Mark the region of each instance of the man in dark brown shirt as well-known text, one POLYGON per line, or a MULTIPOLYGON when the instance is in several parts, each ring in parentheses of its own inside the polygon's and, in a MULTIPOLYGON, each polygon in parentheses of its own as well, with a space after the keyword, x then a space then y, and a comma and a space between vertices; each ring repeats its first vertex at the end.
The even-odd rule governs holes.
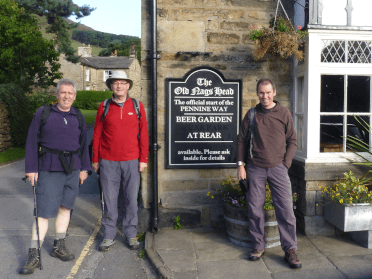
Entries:
POLYGON ((302 265, 296 254, 297 247, 296 226, 296 219, 293 211, 292 192, 291 185, 288 174, 288 170, 292 162, 296 149, 296 135, 291 114, 289 110, 273 99, 276 95, 276 91, 274 83, 268 79, 258 80, 257 87, 257 94, 260 102, 256 107, 256 115, 254 124, 252 156, 248 156, 248 162, 245 170, 243 161, 246 152, 250 152, 246 148, 245 144, 248 133, 250 120, 248 111, 243 120, 238 138, 238 146, 237 161, 238 169, 237 173, 239 180, 247 178, 250 186, 247 195, 249 223, 249 229, 251 236, 251 245, 254 250, 250 253, 249 260, 254 261, 259 260, 264 254, 265 245, 264 232, 264 227, 265 219, 263 209, 265 201, 265 187, 266 181, 268 181, 272 194, 275 211, 276 213, 282 249, 285 251, 285 259, 292 268, 301 268, 302 265))

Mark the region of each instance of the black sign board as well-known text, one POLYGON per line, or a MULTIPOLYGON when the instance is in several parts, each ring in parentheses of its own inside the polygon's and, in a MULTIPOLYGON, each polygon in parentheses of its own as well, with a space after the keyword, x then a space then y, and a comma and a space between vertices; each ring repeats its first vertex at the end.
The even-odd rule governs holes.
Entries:
POLYGON ((230 168, 236 166, 236 151, 237 137, 241 120, 242 80, 226 80, 220 71, 210 67, 197 67, 188 72, 182 79, 173 79, 169 78, 165 80, 167 116, 167 164, 166 168, 230 168))

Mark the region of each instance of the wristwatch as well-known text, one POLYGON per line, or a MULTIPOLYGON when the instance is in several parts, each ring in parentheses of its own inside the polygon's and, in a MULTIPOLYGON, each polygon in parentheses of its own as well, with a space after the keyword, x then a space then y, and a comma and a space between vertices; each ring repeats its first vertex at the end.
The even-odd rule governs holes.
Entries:
POLYGON ((81 170, 81 172, 90 173, 86 170, 81 170))
POLYGON ((237 164, 239 166, 243 166, 245 164, 241 161, 238 161, 237 164))

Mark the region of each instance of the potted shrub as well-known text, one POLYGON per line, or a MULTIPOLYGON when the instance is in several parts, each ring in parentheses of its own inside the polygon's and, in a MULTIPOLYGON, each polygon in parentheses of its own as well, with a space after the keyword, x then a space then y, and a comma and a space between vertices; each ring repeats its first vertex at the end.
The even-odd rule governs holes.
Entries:
MULTIPOLYGON (((221 187, 218 189, 216 194, 217 198, 222 199, 224 211, 224 216, 226 223, 226 227, 229 240, 235 244, 245 247, 250 247, 250 236, 248 228, 248 217, 247 202, 245 194, 241 190, 238 180, 230 176, 225 180, 223 181, 221 187)), ((265 241, 266 243, 265 248, 280 246, 280 240, 271 192, 267 182, 266 185, 266 195, 264 207, 265 217, 265 241)), ((213 199, 216 197, 209 191, 207 195, 213 199)), ((293 194, 293 201, 297 201, 297 194, 293 194)))
POLYGON ((326 187, 322 190, 325 201, 324 214, 324 218, 329 222, 344 232, 363 231, 372 230, 372 194, 364 184, 364 181, 355 177, 354 173, 351 171, 348 173, 344 173, 344 179, 337 181, 334 186, 326 187))

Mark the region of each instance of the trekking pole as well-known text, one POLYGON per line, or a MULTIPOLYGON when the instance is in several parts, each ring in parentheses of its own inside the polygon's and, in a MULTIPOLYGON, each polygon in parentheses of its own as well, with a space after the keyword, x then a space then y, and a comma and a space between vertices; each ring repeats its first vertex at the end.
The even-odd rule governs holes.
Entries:
MULTIPOLYGON (((40 270, 42 270, 43 269, 42 264, 41 254, 40 243, 39 227, 38 220, 37 208, 36 193, 36 181, 34 181, 33 189, 34 201, 34 215, 36 219, 36 228, 38 240, 38 253, 40 261, 40 270)), ((27 177, 27 176, 21 179, 24 180, 26 183, 27 177)))

